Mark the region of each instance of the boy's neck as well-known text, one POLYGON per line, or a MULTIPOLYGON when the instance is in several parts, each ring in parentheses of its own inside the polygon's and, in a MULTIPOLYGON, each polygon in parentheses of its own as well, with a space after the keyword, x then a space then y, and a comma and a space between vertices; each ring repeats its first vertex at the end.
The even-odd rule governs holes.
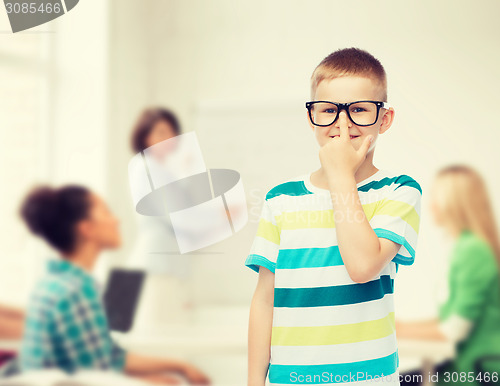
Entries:
MULTIPOLYGON (((379 170, 373 164, 372 159, 367 158, 360 166, 354 175, 356 183, 361 182, 375 173, 379 170)), ((319 169, 312 173, 311 178, 312 183, 319 188, 325 189, 329 189, 326 174, 322 166, 319 169)))

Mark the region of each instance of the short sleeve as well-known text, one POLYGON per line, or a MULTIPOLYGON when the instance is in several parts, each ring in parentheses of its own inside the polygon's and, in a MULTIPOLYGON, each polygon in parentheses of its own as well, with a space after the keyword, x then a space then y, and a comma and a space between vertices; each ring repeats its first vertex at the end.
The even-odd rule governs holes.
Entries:
POLYGON ((393 262, 404 265, 410 265, 414 263, 420 223, 421 203, 422 190, 419 184, 412 178, 403 174, 397 178, 393 183, 386 197, 383 198, 377 206, 373 216, 370 221, 372 227, 379 238, 385 238, 401 245, 400 249, 392 260, 393 262))
POLYGON ((270 205, 269 200, 265 199, 259 221, 257 232, 249 253, 245 261, 245 265, 256 272, 259 272, 259 266, 262 266, 274 273, 275 272, 277 257, 279 252, 280 238, 280 230, 273 215, 270 205))
POLYGON ((450 272, 450 295, 447 306, 448 314, 456 314, 471 321, 475 321, 479 318, 487 303, 490 291, 495 290, 496 286, 494 285, 498 275, 498 269, 494 255, 486 244, 477 240, 470 240, 466 242, 458 244, 454 252, 455 254, 450 272))

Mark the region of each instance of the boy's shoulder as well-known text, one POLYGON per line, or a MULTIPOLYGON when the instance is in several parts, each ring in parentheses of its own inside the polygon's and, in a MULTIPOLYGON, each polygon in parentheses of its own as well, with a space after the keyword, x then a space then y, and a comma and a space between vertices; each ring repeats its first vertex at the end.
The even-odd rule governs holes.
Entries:
POLYGON ((286 196, 299 196, 312 193, 306 188, 304 181, 308 174, 302 174, 285 180, 275 185, 268 190, 265 195, 265 200, 268 201, 281 197, 286 196))
MULTIPOLYGON (((421 196, 422 192, 421 187, 417 180, 405 172, 386 168, 381 168, 377 173, 366 179, 364 183, 358 185, 358 191, 362 194, 379 199, 392 194, 397 194, 409 192, 418 192, 421 196)), ((311 195, 318 191, 322 191, 325 189, 319 189, 312 186, 309 180, 311 173, 304 173, 282 181, 268 189, 265 195, 265 201, 271 204, 278 204, 279 207, 296 202, 288 200, 293 197, 311 195)))
POLYGON ((367 183, 358 188, 358 190, 362 191, 379 190, 387 192, 392 191, 405 187, 413 188, 421 193, 422 191, 420 184, 411 176, 403 171, 401 171, 383 168, 381 169, 375 174, 373 179, 369 179, 367 183))

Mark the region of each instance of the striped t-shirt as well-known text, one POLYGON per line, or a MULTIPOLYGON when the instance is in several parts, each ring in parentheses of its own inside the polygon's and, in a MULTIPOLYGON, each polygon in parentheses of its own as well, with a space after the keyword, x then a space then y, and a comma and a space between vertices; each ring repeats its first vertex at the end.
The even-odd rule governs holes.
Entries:
POLYGON ((366 217, 379 238, 387 238, 401 245, 397 254, 375 279, 364 283, 353 282, 343 263, 338 247, 330 191, 311 185, 310 173, 277 185, 266 194, 257 233, 244 264, 258 273, 260 265, 275 273, 274 302, 270 360, 268 376, 271 385, 299 384, 335 384, 362 385, 379 381, 384 384, 399 385, 399 361, 394 320, 394 280, 399 264, 410 265, 414 262, 420 220, 421 200, 421 187, 412 177, 380 168, 376 173, 357 184, 358 194, 366 217))

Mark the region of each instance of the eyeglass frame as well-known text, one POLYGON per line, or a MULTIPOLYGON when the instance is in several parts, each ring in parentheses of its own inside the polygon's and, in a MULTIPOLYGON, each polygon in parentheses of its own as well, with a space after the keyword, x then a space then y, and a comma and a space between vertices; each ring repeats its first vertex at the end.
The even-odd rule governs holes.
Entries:
POLYGON ((305 103, 306 108, 307 108, 310 120, 313 125, 321 127, 327 127, 335 123, 339 116, 341 111, 345 110, 348 117, 356 126, 362 126, 362 127, 374 125, 377 121, 379 117, 379 113, 381 108, 389 109, 391 106, 389 103, 380 101, 368 100, 362 100, 346 103, 340 103, 328 101, 310 101, 305 103), (367 124, 363 125, 355 123, 350 114, 348 107, 353 104, 363 102, 370 102, 374 103, 377 107, 377 112, 375 120, 372 124, 367 124), (311 114, 311 107, 317 103, 329 103, 337 106, 337 113, 335 118, 330 124, 324 125, 315 124, 311 114))

